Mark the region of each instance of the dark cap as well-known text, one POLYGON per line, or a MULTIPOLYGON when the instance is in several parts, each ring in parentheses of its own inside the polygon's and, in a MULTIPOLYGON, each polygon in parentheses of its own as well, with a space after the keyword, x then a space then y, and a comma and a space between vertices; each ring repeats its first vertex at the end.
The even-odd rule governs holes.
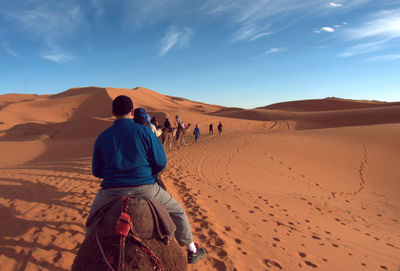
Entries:
POLYGON ((147 116, 148 116, 144 108, 136 108, 134 111, 134 121, 137 123, 141 124, 145 124, 147 121, 147 116))
POLYGON ((131 98, 128 98, 130 97, 124 95, 120 95, 113 100, 112 105, 112 111, 114 115, 120 116, 128 114, 133 108, 133 104, 131 98))

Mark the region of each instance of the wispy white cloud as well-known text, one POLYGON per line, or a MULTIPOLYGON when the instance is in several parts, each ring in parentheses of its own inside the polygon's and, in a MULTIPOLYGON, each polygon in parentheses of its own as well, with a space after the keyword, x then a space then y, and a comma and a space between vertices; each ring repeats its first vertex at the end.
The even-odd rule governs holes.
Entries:
POLYGON ((161 48, 159 54, 160 56, 164 56, 167 52, 174 48, 180 49, 188 47, 191 34, 192 34, 192 30, 191 29, 187 27, 183 27, 179 29, 173 26, 172 26, 167 29, 165 36, 162 38, 161 43, 161 48))
POLYGON ((64 1, 56 4, 45 4, 41 5, 38 3, 30 7, 11 9, 4 11, 5 17, 16 23, 21 28, 24 33, 34 39, 43 40, 48 43, 52 43, 75 33, 84 22, 84 18, 80 6, 64 1))
POLYGON ((221 0, 217 1, 206 1, 202 7, 202 8, 200 9, 205 10, 212 14, 216 14, 228 11, 229 10, 233 10, 233 9, 237 8, 237 2, 236 2, 229 0, 221 0))
POLYGON ((380 11, 369 17, 369 20, 360 26, 350 28, 343 32, 345 37, 350 41, 358 41, 363 43, 361 43, 350 47, 338 56, 341 57, 346 57, 379 51, 387 48, 392 40, 400 38, 400 9, 395 9, 391 10, 386 10, 380 11))
POLYGON ((261 27, 252 23, 245 23, 241 25, 241 26, 234 34, 232 40, 234 42, 245 40, 253 41, 265 36, 272 34, 274 32, 268 31, 264 31, 269 28, 269 25, 265 25, 261 26, 261 27))
POLYGON ((334 8, 338 7, 342 7, 343 5, 343 4, 332 2, 330 4, 329 2, 329 7, 334 7, 334 8))
POLYGON ((312 30, 316 33, 327 32, 331 32, 329 33, 335 32, 335 29, 331 27, 322 27, 322 28, 314 30, 312 30))
MULTIPOLYGON (((79 32, 86 23, 85 15, 80 5, 76 1, 57 0, 59 1, 43 0, 41 1, 26 1, 23 6, 15 2, 6 6, 0 12, 4 19, 10 22, 13 27, 12 31, 21 35, 25 39, 30 39, 42 43, 44 53, 38 53, 41 57, 47 60, 59 63, 64 63, 74 59, 72 55, 60 49, 65 41, 79 32)), ((9 48, 8 53, 18 56, 19 55, 9 48)), ((8 48, 3 45, 3 47, 8 48)))
POLYGON ((339 54, 338 56, 341 57, 349 57, 361 54, 369 53, 379 51, 384 49, 385 47, 385 41, 378 41, 376 42, 370 42, 359 44, 349 47, 346 51, 339 54))
POLYGON ((388 61, 400 59, 400 54, 390 54, 386 55, 382 55, 368 58, 363 61, 388 61))
POLYGON ((170 19, 181 14, 183 6, 184 0, 148 0, 144 1, 132 0, 121 0, 120 2, 123 8, 123 19, 127 27, 136 30, 145 26, 148 26, 160 21, 167 19, 170 19))
POLYGON ((353 39, 375 38, 382 39, 391 39, 400 37, 400 9, 396 9, 392 10, 388 10, 380 11, 375 14, 371 16, 369 21, 360 26, 349 29, 345 32, 348 38, 353 39))
POLYGON ((255 58, 257 59, 265 56, 268 55, 282 52, 287 51, 287 48, 271 48, 267 50, 260 54, 256 57, 255 58))
POLYGON ((59 48, 53 47, 52 49, 41 54, 41 57, 49 61, 50 61, 58 63, 66 63, 71 61, 75 59, 75 56, 67 52, 60 50, 59 48))
POLYGON ((13 56, 18 58, 22 58, 22 56, 16 52, 16 51, 12 49, 7 41, 3 40, 1 43, 1 45, 4 50, 4 51, 13 56))
MULTIPOLYGON (((269 32, 276 33, 284 29, 302 18, 311 16, 325 14, 329 14, 328 7, 341 7, 342 12, 349 11, 373 0, 351 0, 353 1, 344 0, 336 2, 330 2, 327 9, 327 2, 318 0, 304 0, 300 1, 296 0, 207 0, 207 7, 210 15, 218 16, 226 18, 230 18, 232 26, 237 29, 233 35, 232 39, 234 42, 255 40, 255 37, 265 32, 269 32)), ((326 29, 321 31, 330 31, 326 29)))
POLYGON ((264 33, 260 33, 255 36, 254 37, 250 39, 250 41, 254 41, 263 37, 266 36, 273 34, 273 32, 262 32, 264 33))

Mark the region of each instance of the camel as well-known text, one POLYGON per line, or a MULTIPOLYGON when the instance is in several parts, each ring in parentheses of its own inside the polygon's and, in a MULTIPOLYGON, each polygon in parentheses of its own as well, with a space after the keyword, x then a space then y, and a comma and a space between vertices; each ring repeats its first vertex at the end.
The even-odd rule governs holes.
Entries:
POLYGON ((166 152, 169 151, 167 152, 171 151, 172 147, 172 143, 174 138, 176 135, 177 130, 176 128, 172 128, 172 130, 166 128, 162 128, 162 133, 160 137, 161 142, 163 145, 166 152))
POLYGON ((118 197, 110 203, 92 221, 96 221, 92 229, 83 242, 80 248, 72 266, 72 271, 103 271, 113 270, 136 271, 140 270, 187 271, 187 260, 185 254, 175 240, 156 238, 159 227, 158 228, 153 217, 152 210, 147 200, 140 198, 126 198, 118 197), (127 212, 130 216, 133 226, 133 230, 128 235, 125 242, 125 249, 122 251, 120 243, 121 235, 115 234, 116 226, 125 223, 118 223, 124 205, 125 207, 127 201, 129 205, 127 212), (124 263, 121 269, 118 264, 120 255, 123 255, 124 263), (165 240, 170 240, 168 244, 165 240))
POLYGON ((177 129, 176 136, 177 147, 179 148, 181 146, 185 146, 185 139, 187 131, 188 131, 191 124, 189 122, 185 128, 179 125, 177 129))

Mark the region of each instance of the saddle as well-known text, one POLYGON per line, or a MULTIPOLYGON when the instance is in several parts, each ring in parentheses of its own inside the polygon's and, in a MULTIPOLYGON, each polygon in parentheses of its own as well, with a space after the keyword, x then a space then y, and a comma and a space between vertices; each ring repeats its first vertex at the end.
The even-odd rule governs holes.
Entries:
MULTIPOLYGON (((141 238, 147 240, 157 238, 166 243, 172 240, 176 227, 169 214, 163 206, 155 200, 147 198, 138 197, 136 198, 130 198, 129 201, 128 213, 130 216, 133 226, 132 230, 141 238)), ((115 234, 116 225, 121 215, 121 211, 123 208, 123 202, 124 196, 119 196, 112 199, 89 217, 86 223, 86 227, 89 228, 95 227, 99 235, 104 236, 109 236, 115 234)))

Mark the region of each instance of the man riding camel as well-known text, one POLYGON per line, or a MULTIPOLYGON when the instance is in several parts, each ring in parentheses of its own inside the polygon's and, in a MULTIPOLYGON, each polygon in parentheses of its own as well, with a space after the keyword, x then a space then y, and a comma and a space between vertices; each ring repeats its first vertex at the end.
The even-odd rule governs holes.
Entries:
POLYGON ((176 115, 176 126, 179 127, 179 126, 183 128, 184 130, 186 128, 185 125, 180 119, 178 115, 176 115))
MULTIPOLYGON (((206 250, 203 248, 198 248, 197 244, 193 242, 193 236, 187 216, 181 205, 167 192, 157 184, 156 177, 165 167, 167 161, 163 146, 151 130, 143 125, 135 123, 132 119, 133 111, 133 104, 131 99, 121 94, 112 101, 112 110, 113 114, 116 118, 113 125, 100 134, 97 138, 94 147, 92 165, 92 171, 95 176, 103 179, 101 187, 94 200, 89 213, 89 217, 112 199, 118 196, 128 195, 132 197, 144 197, 151 198, 158 201, 169 213, 176 226, 175 238, 181 246, 186 246, 188 254, 188 263, 193 264, 206 256, 206 250)), ((87 228, 87 235, 93 229, 87 228)))
POLYGON ((164 128, 171 132, 172 132, 172 129, 171 124, 168 118, 166 118, 164 124, 164 128))

